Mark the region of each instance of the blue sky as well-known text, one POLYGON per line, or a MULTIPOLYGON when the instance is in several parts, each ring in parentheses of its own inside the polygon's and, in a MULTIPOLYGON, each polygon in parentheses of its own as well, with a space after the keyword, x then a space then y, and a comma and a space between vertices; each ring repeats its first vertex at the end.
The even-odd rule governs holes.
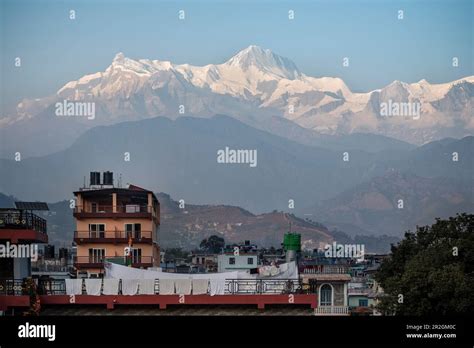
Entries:
POLYGON ((130 1, 91 0, 85 1, 33 0, 0 0, 1 78, 1 106, 5 114, 22 98, 42 97, 53 93, 67 82, 87 74, 105 70, 117 52, 123 51, 127 57, 157 59, 196 65, 223 62, 241 49, 253 44, 267 48, 294 61, 301 71, 312 76, 340 76, 353 91, 366 91, 382 87, 394 80, 413 82, 424 78, 433 83, 445 82, 473 74, 473 30, 474 6, 472 0, 388 1, 384 0, 356 1, 352 0, 314 1, 249 1, 202 1, 130 1), (179 9, 186 10, 186 21, 177 20, 179 9), (14 58, 22 57, 22 68, 14 68, 14 58), (451 67, 452 57, 459 57, 459 68, 451 67), (350 57, 350 66, 346 69, 342 65, 343 57, 350 57), (69 9, 76 10, 76 20, 69 20, 69 9), (295 10, 295 20, 288 20, 289 9, 295 10), (404 20, 397 19, 398 10, 404 10, 404 20))

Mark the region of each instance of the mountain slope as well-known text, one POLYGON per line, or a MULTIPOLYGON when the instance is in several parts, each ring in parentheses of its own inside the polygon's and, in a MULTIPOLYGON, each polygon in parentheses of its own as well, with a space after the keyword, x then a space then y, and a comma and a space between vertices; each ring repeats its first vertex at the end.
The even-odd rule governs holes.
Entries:
MULTIPOLYGON (((384 88, 366 93, 353 93, 340 78, 328 77, 310 77, 301 72, 291 60, 256 46, 249 46, 221 64, 211 64, 201 67, 184 64, 179 65, 166 61, 143 59, 135 60, 118 53, 105 71, 91 74, 66 84, 53 95, 33 100, 24 100, 18 105, 16 114, 0 120, 0 136, 4 140, 1 156, 10 158, 16 145, 10 147, 10 140, 21 138, 27 139, 29 128, 36 129, 39 124, 36 120, 38 115, 47 118, 48 129, 33 134, 39 143, 49 136, 57 137, 57 147, 53 150, 61 150, 69 145, 70 135, 83 132, 85 128, 159 116, 165 116, 173 119, 184 116, 211 117, 218 114, 226 114, 250 125, 268 131, 273 130, 272 120, 276 117, 284 118, 319 134, 338 135, 358 133, 370 133, 391 137, 412 143, 421 144, 447 137, 461 137, 472 134, 474 130, 472 111, 474 104, 474 76, 443 84, 431 84, 424 80, 411 84, 395 81, 384 88), (54 104, 65 101, 94 103, 96 114, 93 120, 82 117, 67 118, 70 128, 53 126, 61 118, 55 115, 54 104), (384 103, 419 105, 420 113, 416 119, 415 115, 386 117, 381 110, 384 103), (23 125, 14 127, 19 121, 23 125)), ((53 143, 49 142, 45 149, 37 150, 33 143, 26 148, 30 155, 40 155, 52 152, 53 143)))
POLYGON ((229 243, 235 243, 249 240, 261 246, 268 247, 279 247, 283 240, 283 236, 288 230, 290 221, 293 229, 302 235, 302 243, 307 250, 321 247, 333 241, 333 235, 323 226, 310 223, 291 215, 276 211, 259 215, 255 215, 239 207, 224 205, 200 205, 186 204, 184 209, 178 209, 178 203, 165 194, 159 193, 158 198, 162 204, 162 223, 160 227, 160 243, 166 247, 180 247, 188 249, 197 247, 202 240, 214 234, 222 236, 229 243))
POLYGON ((210 119, 182 118, 172 121, 163 117, 94 128, 88 131, 66 150, 48 156, 25 159, 21 161, 1 160, 0 191, 14 194, 20 198, 53 201, 69 197, 83 182, 90 170, 111 170, 122 175, 126 182, 134 182, 156 191, 166 191, 178 198, 201 203, 237 205, 255 212, 287 209, 289 199, 294 199, 297 207, 307 206, 323 198, 327 198, 369 177, 382 173, 387 169, 373 164, 375 155, 360 151, 351 151, 351 161, 343 162, 341 153, 319 148, 302 145, 250 127, 229 117, 220 116, 210 119), (223 164, 217 162, 217 151, 227 148, 238 150, 257 150, 257 165, 254 169, 248 164, 223 164), (124 161, 124 153, 130 153, 130 161, 124 161))
POLYGON ((439 150, 436 143, 411 150, 384 151, 375 154, 354 150, 349 150, 349 161, 343 161, 343 151, 333 151, 312 146, 307 146, 252 128, 229 117, 217 116, 210 119, 183 117, 173 121, 163 117, 94 128, 88 131, 66 150, 47 156, 25 159, 19 162, 8 160, 0 160, 0 191, 28 200, 57 201, 72 196, 72 192, 82 184, 89 171, 111 170, 122 175, 124 182, 137 183, 152 190, 168 192, 178 199, 203 204, 231 204, 258 213, 275 210, 287 211, 289 199, 295 200, 295 211, 301 216, 314 211, 305 209, 364 182, 393 170, 432 178, 445 177, 453 183, 460 183, 473 177, 472 156, 474 145, 472 137, 446 142, 447 149, 439 150), (249 163, 217 163, 217 152, 226 148, 237 150, 257 150, 257 167, 251 167, 249 163), (450 153, 458 151, 460 160, 453 163, 450 153), (131 161, 124 160, 128 152, 131 161))
POLYGON ((473 213, 474 209, 474 186, 471 180, 456 180, 445 178, 425 178, 392 170, 383 176, 377 177, 339 194, 333 198, 323 201, 315 209, 317 219, 332 228, 336 228, 352 235, 364 233, 371 235, 380 235, 381 231, 390 235, 399 236, 409 229, 413 230, 418 225, 432 224, 436 217, 445 218, 463 212, 473 213), (399 205, 399 200, 403 200, 403 206, 399 205))

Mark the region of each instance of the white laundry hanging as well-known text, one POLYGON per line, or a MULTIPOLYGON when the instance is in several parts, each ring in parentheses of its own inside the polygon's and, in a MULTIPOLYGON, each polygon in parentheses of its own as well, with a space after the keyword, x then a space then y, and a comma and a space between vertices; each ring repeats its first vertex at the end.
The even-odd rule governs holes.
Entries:
POLYGON ((102 279, 85 279, 85 283, 86 291, 87 295, 99 296, 101 292, 102 283, 102 279))
POLYGON ((122 279, 122 294, 125 295, 136 295, 138 291, 138 287, 139 281, 138 279, 122 279))
POLYGON ((68 295, 81 295, 82 293, 82 285, 83 279, 65 279, 66 293, 68 295))
POLYGON ((221 279, 217 278, 215 279, 211 279, 210 282, 210 294, 211 296, 218 295, 224 295, 225 293, 225 279, 221 279))
POLYGON ((119 279, 103 279, 103 292, 102 290, 103 295, 116 295, 118 294, 119 284, 119 279))
POLYGON ((192 284, 192 280, 190 279, 177 279, 175 280, 176 294, 185 295, 189 295, 191 294, 192 284))
POLYGON ((207 294, 208 292, 209 283, 209 279, 193 279, 192 282, 192 291, 193 295, 200 295, 207 294))
POLYGON ((170 295, 175 294, 175 280, 173 279, 160 279, 159 282, 159 294, 162 295, 170 295))
POLYGON ((155 280, 153 279, 140 279, 139 282, 139 294, 144 295, 151 295, 155 294, 155 290, 154 288, 155 284, 155 280))

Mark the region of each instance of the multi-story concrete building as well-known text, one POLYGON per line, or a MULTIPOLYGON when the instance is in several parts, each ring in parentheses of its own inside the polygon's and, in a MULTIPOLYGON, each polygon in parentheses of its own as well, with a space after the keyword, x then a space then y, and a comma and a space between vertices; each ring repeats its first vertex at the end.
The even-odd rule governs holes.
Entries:
MULTIPOLYGON (((47 209, 46 203, 32 202, 16 202, 17 208, 4 208, 0 209, 0 279, 19 280, 31 276, 31 261, 38 249, 37 243, 47 243, 48 241, 46 220, 34 214, 33 210, 42 210, 47 209)), ((0 283, 0 290, 5 285, 0 283)))
POLYGON ((104 261, 109 260, 130 265, 137 268, 159 267, 160 261, 160 252, 158 242, 158 229, 160 222, 160 204, 153 192, 134 185, 129 185, 128 188, 115 187, 112 173, 105 171, 101 182, 99 172, 91 172, 91 179, 90 186, 82 188, 74 193, 76 200, 74 215, 76 222, 76 230, 74 234, 74 241, 77 245, 77 253, 74 264, 79 276, 97 277, 103 274, 104 261))

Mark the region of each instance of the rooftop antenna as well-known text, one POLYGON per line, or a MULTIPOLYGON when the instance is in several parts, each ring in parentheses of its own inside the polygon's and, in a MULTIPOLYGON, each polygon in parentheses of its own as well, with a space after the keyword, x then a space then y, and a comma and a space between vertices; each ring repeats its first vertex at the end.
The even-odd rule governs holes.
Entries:
POLYGON ((83 184, 83 188, 86 188, 86 176, 83 177, 84 183, 83 184))

